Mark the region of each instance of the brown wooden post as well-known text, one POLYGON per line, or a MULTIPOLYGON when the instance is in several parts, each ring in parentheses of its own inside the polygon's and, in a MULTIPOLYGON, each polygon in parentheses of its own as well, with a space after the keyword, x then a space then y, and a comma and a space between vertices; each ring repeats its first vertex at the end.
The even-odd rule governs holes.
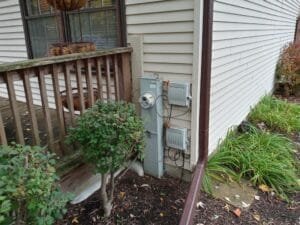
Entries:
POLYGON ((76 63, 76 75, 77 87, 79 98, 79 102, 81 115, 83 113, 85 109, 84 96, 83 90, 82 77, 81 66, 80 61, 77 60, 76 63))
POLYGON ((4 124, 2 119, 1 112, 0 113, 0 144, 3 145, 7 145, 7 140, 5 130, 4 124))
POLYGON ((15 124, 16 130, 16 138, 18 143, 21 144, 25 144, 22 126, 21 118, 19 112, 16 98, 14 85, 13 81, 13 77, 7 72, 5 75, 5 80, 6 80, 9 98, 9 100, 13 116, 15 124))
POLYGON ((111 99, 111 78, 110 74, 111 76, 110 71, 110 56, 106 56, 106 78, 107 94, 107 101, 110 101, 111 99))
POLYGON ((117 54, 115 55, 114 56, 114 75, 115 91, 115 96, 117 101, 121 100, 120 99, 120 90, 119 73, 119 60, 118 60, 119 58, 117 54))
POLYGON ((98 98, 102 100, 103 98, 103 88, 102 71, 102 65, 103 61, 102 58, 96 58, 96 71, 97 75, 96 75, 98 90, 98 98))
POLYGON ((52 151, 54 151, 54 141, 52 125, 50 111, 48 101, 46 85, 45 78, 45 73, 44 75, 43 70, 40 66, 37 70, 41 97, 42 107, 45 118, 45 122, 47 133, 48 137, 47 135, 49 149, 52 151))
POLYGON ((65 122, 63 112, 64 109, 63 108, 62 101, 60 93, 59 78, 58 66, 55 64, 54 63, 51 67, 51 70, 54 95, 55 100, 56 110, 58 121, 59 130, 60 134, 60 152, 63 156, 65 152, 64 151, 64 140, 66 133, 65 122))
POLYGON ((24 70, 23 72, 22 70, 22 77, 24 85, 25 94, 26 98, 26 102, 28 109, 29 114, 31 122, 32 131, 33 139, 33 143, 36 145, 40 145, 40 140, 39 133, 38 124, 36 116, 35 109, 33 104, 33 100, 30 82, 29 77, 29 72, 28 70, 24 70))
POLYGON ((122 75, 123 90, 124 94, 122 99, 128 102, 130 102, 132 99, 132 85, 131 66, 131 62, 130 57, 131 59, 131 54, 129 53, 123 53, 121 54, 122 62, 122 75))
POLYGON ((67 103, 70 114, 71 123, 72 127, 75 123, 75 115, 74 111, 73 96, 71 83, 70 68, 68 63, 64 64, 64 76, 66 87, 66 95, 67 103))
POLYGON ((91 107, 94 103, 95 102, 94 98, 93 81, 92 75, 91 62, 89 59, 86 59, 85 65, 86 77, 87 86, 88 96, 88 106, 91 107))

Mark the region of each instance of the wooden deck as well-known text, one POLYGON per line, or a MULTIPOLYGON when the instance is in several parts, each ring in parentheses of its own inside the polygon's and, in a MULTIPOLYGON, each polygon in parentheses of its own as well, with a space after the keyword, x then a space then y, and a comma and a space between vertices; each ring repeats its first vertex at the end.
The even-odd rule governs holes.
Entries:
POLYGON ((48 150, 57 154, 59 160, 58 171, 61 178, 61 186, 64 191, 77 192, 82 183, 93 175, 90 167, 83 164, 79 154, 75 145, 65 145, 65 138, 67 133, 68 127, 75 125, 76 117, 90 107, 94 105, 96 100, 107 101, 131 101, 132 82, 131 73, 131 56, 132 48, 128 47, 118 48, 84 53, 80 53, 61 56, 36 59, 4 64, 0 64, 0 144, 6 145, 12 142, 29 145, 38 145, 47 147, 48 150))
MULTIPOLYGON (((4 98, 0 98, 0 110, 2 117, 7 140, 7 143, 16 142, 16 130, 13 115, 11 111, 9 100, 4 98)), ((30 115, 26 103, 22 102, 17 102, 17 105, 21 120, 24 136, 24 140, 26 145, 34 145, 33 140, 33 136, 30 115)), ((63 152, 69 152, 73 150, 73 146, 69 146, 64 144, 65 143, 60 143, 59 128, 60 130, 58 120, 56 110, 50 108, 51 123, 53 130, 54 145, 55 147, 54 152, 59 156, 64 156, 63 152)), ((37 120, 38 125, 38 132, 41 142, 41 146, 47 146, 48 136, 46 124, 44 115, 42 107, 35 105, 34 109, 37 120)), ((70 124, 70 115, 68 112, 64 112, 64 116, 66 125, 67 128, 70 124)))

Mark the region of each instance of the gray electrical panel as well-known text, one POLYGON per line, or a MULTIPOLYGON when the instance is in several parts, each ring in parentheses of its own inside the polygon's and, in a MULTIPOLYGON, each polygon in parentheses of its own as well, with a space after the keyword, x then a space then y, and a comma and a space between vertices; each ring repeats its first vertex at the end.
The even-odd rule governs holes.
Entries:
POLYGON ((142 77, 140 81, 140 85, 141 95, 139 101, 141 105, 141 114, 145 125, 146 135, 146 143, 144 163, 144 168, 145 172, 153 176, 160 178, 163 174, 163 155, 163 109, 162 86, 162 81, 156 78, 150 77, 142 77))

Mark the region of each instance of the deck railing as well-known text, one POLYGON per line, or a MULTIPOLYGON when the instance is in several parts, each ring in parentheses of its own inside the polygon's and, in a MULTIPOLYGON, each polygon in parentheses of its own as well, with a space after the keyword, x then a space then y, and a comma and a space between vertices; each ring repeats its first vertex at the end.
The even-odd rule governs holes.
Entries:
POLYGON ((107 101, 123 100, 127 101, 131 101, 131 73, 130 62, 131 48, 118 48, 108 50, 37 59, 0 65, 0 144, 6 144, 12 140, 20 144, 45 145, 51 150, 59 155, 64 156, 69 154, 64 146, 64 140, 68 126, 74 125, 76 115, 80 114, 88 107, 92 106, 96 100, 100 99, 107 101))

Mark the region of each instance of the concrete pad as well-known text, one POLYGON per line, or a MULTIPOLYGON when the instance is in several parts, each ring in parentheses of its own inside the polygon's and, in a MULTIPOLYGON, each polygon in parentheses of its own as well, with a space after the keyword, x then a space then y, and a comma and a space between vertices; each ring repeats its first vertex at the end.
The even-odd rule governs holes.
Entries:
POLYGON ((234 182, 228 183, 213 182, 212 193, 212 195, 216 198, 222 200, 231 205, 238 208, 245 209, 249 208, 252 203, 254 199, 254 196, 257 195, 257 190, 253 188, 251 184, 247 181, 243 181, 239 184, 234 182))

